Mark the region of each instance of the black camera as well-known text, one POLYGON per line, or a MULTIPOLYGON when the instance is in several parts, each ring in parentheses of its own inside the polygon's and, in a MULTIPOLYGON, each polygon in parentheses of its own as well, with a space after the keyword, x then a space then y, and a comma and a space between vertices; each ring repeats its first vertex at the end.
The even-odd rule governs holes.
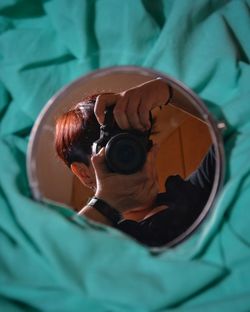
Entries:
MULTIPOLYGON (((97 141, 93 143, 92 150, 93 154, 98 153, 103 146, 105 149, 106 165, 110 171, 122 174, 132 174, 140 170, 143 166, 146 160, 147 153, 152 146, 152 142, 149 138, 151 129, 143 132, 133 129, 127 130, 123 130, 119 128, 113 116, 113 110, 114 106, 108 107, 105 112, 105 117, 103 126, 101 126, 100 131, 100 137, 97 141)), ((152 119, 151 122, 152 125, 152 119)))

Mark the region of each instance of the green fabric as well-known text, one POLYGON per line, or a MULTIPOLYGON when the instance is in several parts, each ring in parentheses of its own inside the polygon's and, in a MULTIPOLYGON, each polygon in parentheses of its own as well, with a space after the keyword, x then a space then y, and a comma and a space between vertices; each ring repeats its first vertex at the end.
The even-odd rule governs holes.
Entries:
POLYGON ((250 26, 250 0, 178 0, 174 1, 132 0, 54 0, 50 1, 28 0, 1 0, 0 5, 0 223, 0 311, 173 311, 248 311, 250 306, 250 214, 248 210, 250 199, 250 117, 249 93, 250 70, 249 66, 250 44, 249 32, 250 26), (76 216, 69 210, 38 203, 32 200, 26 174, 25 162, 28 140, 33 123, 46 102, 59 88, 92 70, 114 65, 136 65, 154 68, 181 80, 201 96, 218 119, 225 119, 229 127, 225 133, 225 145, 227 160, 226 182, 214 209, 202 228, 188 241, 177 248, 156 255, 115 230, 92 224, 76 216))

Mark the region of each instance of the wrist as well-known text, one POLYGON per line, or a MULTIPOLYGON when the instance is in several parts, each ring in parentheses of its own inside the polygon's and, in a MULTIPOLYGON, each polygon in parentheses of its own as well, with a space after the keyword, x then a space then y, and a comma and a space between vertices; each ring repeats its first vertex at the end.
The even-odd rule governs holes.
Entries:
POLYGON ((115 199, 110 196, 110 191, 109 194, 103 193, 105 192, 97 191, 96 192, 94 196, 95 197, 105 202, 106 203, 111 207, 116 210, 120 212, 119 209, 119 205, 115 199))
POLYGON ((119 211, 115 209, 108 203, 103 199, 96 196, 93 196, 89 201, 87 205, 93 208, 97 211, 104 217, 108 220, 111 225, 115 226, 121 221, 122 217, 122 216, 119 211))
POLYGON ((112 222, 105 216, 102 214, 96 209, 92 206, 86 205, 82 210, 78 212, 78 215, 82 215, 94 221, 107 225, 112 226, 112 222))

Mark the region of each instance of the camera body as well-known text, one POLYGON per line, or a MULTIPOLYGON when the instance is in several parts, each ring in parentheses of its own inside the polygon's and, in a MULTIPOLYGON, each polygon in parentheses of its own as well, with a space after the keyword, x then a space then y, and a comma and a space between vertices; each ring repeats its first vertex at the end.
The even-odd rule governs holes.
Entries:
POLYGON ((132 174, 140 170, 143 166, 146 160, 147 153, 152 146, 152 142, 149 137, 150 137, 151 129, 144 132, 135 129, 125 130, 119 128, 113 116, 113 110, 114 106, 106 108, 105 115, 104 123, 100 130, 100 138, 93 143, 92 150, 93 154, 98 153, 102 147, 105 147, 105 151, 106 165, 110 171, 122 174, 132 174))

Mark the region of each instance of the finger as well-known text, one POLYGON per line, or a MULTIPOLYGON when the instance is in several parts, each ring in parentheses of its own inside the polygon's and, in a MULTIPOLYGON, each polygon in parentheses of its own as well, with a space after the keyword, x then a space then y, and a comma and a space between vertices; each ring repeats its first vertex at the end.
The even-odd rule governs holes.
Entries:
POLYGON ((140 105, 141 98, 130 98, 127 107, 127 116, 129 123, 132 129, 133 128, 142 131, 146 130, 145 129, 143 124, 141 123, 138 112, 138 108, 140 105))
POLYGON ((151 127, 150 118, 150 114, 149 114, 151 107, 150 102, 145 100, 144 101, 142 100, 138 108, 138 114, 140 119, 140 123, 142 124, 145 129, 149 129, 151 127))
POLYGON ((152 151, 151 164, 152 173, 154 180, 158 182, 157 164, 157 157, 159 150, 159 146, 158 144, 154 144, 151 150, 152 151))
POLYGON ((99 176, 103 174, 108 173, 108 171, 106 167, 105 160, 105 150, 103 147, 99 152, 91 157, 91 161, 96 175, 99 176))
POLYGON ((156 161, 156 146, 154 145, 151 149, 149 153, 147 154, 149 154, 150 172, 151 173, 149 173, 153 180, 155 181, 157 176, 156 169, 157 166, 156 161))
POLYGON ((154 161, 153 152, 153 148, 152 148, 149 153, 149 172, 152 178, 154 177, 154 164, 155 166, 154 161))
POLYGON ((154 156, 154 152, 152 151, 151 155, 150 168, 150 174, 153 181, 155 181, 156 177, 156 164, 154 156))
POLYGON ((152 199, 155 199, 156 195, 157 197, 158 191, 158 184, 154 182, 150 184, 148 191, 148 193, 152 199))
POLYGON ((152 170, 151 159, 150 155, 149 154, 144 165, 143 171, 144 173, 144 178, 145 176, 144 181, 146 182, 148 180, 152 180, 153 176, 152 170))
POLYGON ((152 162, 154 163, 156 162, 159 150, 160 149, 158 144, 154 144, 151 149, 150 151, 152 156, 152 162))
POLYGON ((156 159, 157 151, 158 148, 154 145, 149 152, 148 152, 145 166, 145 170, 149 179, 156 180, 158 180, 157 169, 156 159))
POLYGON ((113 114, 118 126, 122 129, 126 129, 130 128, 130 125, 127 116, 126 112, 127 102, 127 98, 123 96, 122 96, 118 99, 113 111, 113 114))
POLYGON ((95 103, 94 111, 99 124, 103 124, 104 120, 105 112, 106 107, 108 107, 115 104, 120 95, 117 94, 102 94, 98 96, 95 103))

